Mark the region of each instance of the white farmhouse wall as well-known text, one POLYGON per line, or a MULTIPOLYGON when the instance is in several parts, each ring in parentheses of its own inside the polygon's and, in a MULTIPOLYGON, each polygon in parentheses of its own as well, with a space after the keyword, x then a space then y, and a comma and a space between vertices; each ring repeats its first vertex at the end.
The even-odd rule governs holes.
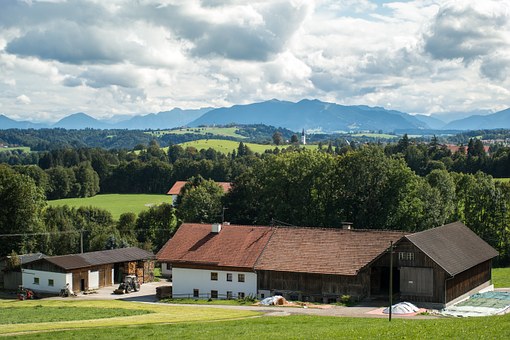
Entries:
POLYGON ((99 287, 99 271, 96 270, 94 271, 89 270, 88 272, 89 280, 89 285, 88 289, 98 289, 99 287))
POLYGON ((231 291, 234 297, 237 297, 239 292, 243 292, 247 296, 257 296, 257 277, 256 273, 250 272, 226 271, 197 269, 177 268, 172 268, 172 276, 173 296, 177 298, 182 297, 193 296, 193 289, 199 289, 200 297, 205 298, 205 294, 210 294, 212 289, 218 291, 219 297, 224 299, 227 294, 227 291, 231 291), (218 272, 218 281, 211 280, 211 272, 218 272), (245 278, 245 282, 238 282, 238 274, 244 274, 245 278), (232 281, 227 281, 227 273, 232 274, 232 281))
POLYGON ((172 275, 172 269, 170 264, 165 263, 161 263, 161 275, 165 277, 171 277, 172 275))
POLYGON ((63 288, 69 283, 69 287, 72 291, 72 273, 65 273, 49 272, 36 270, 26 269, 22 269, 22 284, 24 288, 30 289, 37 292, 56 293, 58 294, 62 288, 63 288), (53 286, 49 286, 49 280, 53 280, 53 286), (39 278, 39 282, 37 285, 35 282, 35 278, 39 278))

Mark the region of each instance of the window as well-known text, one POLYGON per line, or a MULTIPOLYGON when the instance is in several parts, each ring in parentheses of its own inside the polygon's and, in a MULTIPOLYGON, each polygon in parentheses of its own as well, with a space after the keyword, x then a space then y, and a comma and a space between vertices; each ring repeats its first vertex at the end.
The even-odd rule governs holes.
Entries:
POLYGON ((245 297, 245 293, 243 292, 238 292, 238 298, 240 299, 244 299, 245 297))
POLYGON ((233 296, 232 291, 227 291, 227 298, 228 300, 232 299, 232 294, 233 296))
POLYGON ((232 273, 227 273, 226 280, 228 281, 232 281, 232 273))
POLYGON ((218 291, 216 290, 211 290, 211 298, 213 298, 217 299, 218 297, 218 291))
POLYGON ((199 298, 199 289, 193 289, 193 297, 195 298, 199 298))
POLYGON ((398 255, 399 260, 404 261, 413 261, 415 259, 414 254, 413 252, 399 252, 398 255))
POLYGON ((54 280, 52 279, 48 279, 48 286, 54 287, 52 286, 54 286, 54 280))
POLYGON ((39 285, 39 278, 38 277, 34 277, 34 279, 33 284, 38 285, 39 285))
POLYGON ((217 281, 218 279, 218 273, 216 272, 211 272, 211 280, 217 281))
POLYGON ((245 282, 245 274, 238 274, 238 282, 245 282))

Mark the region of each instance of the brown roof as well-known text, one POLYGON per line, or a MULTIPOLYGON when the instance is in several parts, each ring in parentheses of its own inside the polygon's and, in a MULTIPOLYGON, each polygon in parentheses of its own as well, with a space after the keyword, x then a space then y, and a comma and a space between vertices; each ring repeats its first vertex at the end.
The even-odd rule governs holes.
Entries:
POLYGON ((152 253, 136 247, 132 247, 128 248, 123 248, 77 254, 57 256, 47 257, 42 260, 44 260, 52 263, 66 270, 74 269, 106 264, 144 260, 151 259, 155 257, 152 253))
POLYGON ((406 238, 416 246, 452 276, 464 271, 478 264, 491 259, 499 255, 497 251, 479 237, 471 230, 461 222, 456 222, 428 230, 405 236, 406 238))
MULTIPOLYGON (((176 181, 175 183, 170 189, 167 193, 169 195, 179 195, 182 189, 187 182, 185 181, 176 181)), ((214 182, 217 184, 221 187, 225 193, 229 191, 231 187, 231 183, 229 182, 214 182)))
POLYGON ((348 230, 327 228, 279 227, 275 231, 268 244, 254 267, 258 270, 263 270, 343 275, 356 275, 358 271, 370 263, 390 246, 390 240, 395 242, 404 236, 403 232, 390 231, 348 230))
POLYGON ((185 224, 181 225, 174 237, 167 242, 157 255, 158 260, 173 263, 181 263, 201 265, 209 265, 253 269, 255 262, 260 255, 270 236, 272 231, 272 227, 252 226, 223 225, 220 233, 211 233, 212 224, 185 224))
POLYGON ((378 256, 389 246, 390 241, 396 241, 405 235, 401 232, 348 230, 320 228, 249 226, 224 225, 218 234, 211 233, 211 224, 183 224, 172 239, 167 242, 157 255, 159 261, 175 263, 245 268, 251 269, 345 275, 354 275, 378 256))

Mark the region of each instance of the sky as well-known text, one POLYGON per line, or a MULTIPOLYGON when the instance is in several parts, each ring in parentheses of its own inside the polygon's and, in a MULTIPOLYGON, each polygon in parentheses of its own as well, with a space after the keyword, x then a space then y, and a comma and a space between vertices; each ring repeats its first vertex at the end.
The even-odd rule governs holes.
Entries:
POLYGON ((296 101, 306 98, 351 105, 379 106, 411 113, 475 112, 479 110, 498 111, 510 107, 510 1, 474 0, 446 1, 436 0, 408 1, 344 0, 254 0, 248 1, 226 0, 43 0, 0 0, 0 112, 13 119, 38 122, 55 121, 74 112, 83 112, 100 119, 171 110, 174 106, 186 109, 229 106, 273 99, 296 101))

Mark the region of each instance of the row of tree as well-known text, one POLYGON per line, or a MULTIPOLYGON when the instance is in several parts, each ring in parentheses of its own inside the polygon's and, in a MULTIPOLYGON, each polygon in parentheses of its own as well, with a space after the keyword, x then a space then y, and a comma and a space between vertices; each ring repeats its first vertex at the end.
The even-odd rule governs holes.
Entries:
POLYGON ((0 257, 9 254, 13 251, 17 253, 42 252, 49 255, 57 255, 81 252, 81 246, 84 251, 90 251, 132 246, 137 246, 154 251, 158 251, 175 231, 178 225, 175 209, 169 204, 162 204, 143 211, 139 214, 129 213, 122 214, 118 221, 114 220, 110 212, 93 207, 71 208, 66 206, 60 207, 50 207, 46 205, 42 189, 36 185, 35 181, 31 177, 16 172, 12 169, 4 165, 0 165, 0 257))

